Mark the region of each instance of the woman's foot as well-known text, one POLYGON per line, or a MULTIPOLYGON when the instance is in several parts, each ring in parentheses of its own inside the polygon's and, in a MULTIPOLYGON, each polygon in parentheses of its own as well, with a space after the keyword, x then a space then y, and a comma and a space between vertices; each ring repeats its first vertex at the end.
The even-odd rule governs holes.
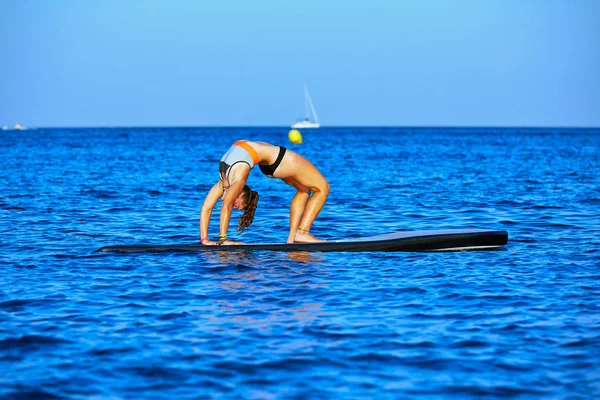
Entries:
POLYGON ((321 242, 325 242, 325 240, 322 240, 315 237, 306 230, 300 229, 299 228, 294 238, 295 243, 308 243, 321 242))

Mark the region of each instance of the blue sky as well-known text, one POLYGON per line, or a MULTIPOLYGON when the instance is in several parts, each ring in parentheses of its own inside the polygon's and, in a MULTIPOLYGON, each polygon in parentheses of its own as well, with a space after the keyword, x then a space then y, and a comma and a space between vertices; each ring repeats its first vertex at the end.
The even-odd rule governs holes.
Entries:
POLYGON ((18 121, 29 126, 286 126, 304 114, 303 83, 307 83, 323 126, 357 125, 400 126, 600 126, 600 0, 456 0, 432 1, 370 0, 304 0, 300 1, 250 0, 193 1, 124 0, 84 1, 0 0, 0 125, 12 125, 18 121))

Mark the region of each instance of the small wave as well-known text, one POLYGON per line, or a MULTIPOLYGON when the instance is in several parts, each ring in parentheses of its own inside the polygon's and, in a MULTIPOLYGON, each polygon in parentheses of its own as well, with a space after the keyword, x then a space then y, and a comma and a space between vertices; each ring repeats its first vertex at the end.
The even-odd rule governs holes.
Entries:
POLYGON ((253 374, 256 370, 256 365, 250 363, 238 361, 239 362, 231 361, 219 361, 211 364, 211 368, 210 375, 213 376, 217 375, 218 376, 225 379, 230 379, 236 376, 236 373, 247 374, 253 374))
POLYGON ((516 324, 510 324, 496 329, 493 331, 504 332, 509 332, 518 330, 522 329, 522 327, 516 324))
POLYGON ((180 313, 170 313, 164 314, 158 317, 157 319, 166 321, 171 320, 186 318, 190 316, 190 314, 186 312, 182 312, 180 313))
POLYGON ((428 370, 443 370, 448 368, 451 366, 456 364, 456 360, 452 359, 440 358, 434 358, 430 356, 416 356, 418 357, 403 358, 401 363, 428 370))
POLYGON ((438 319, 442 320, 449 319, 455 319, 459 320, 464 319, 473 318, 473 316, 466 315, 462 313, 456 313, 436 314, 432 314, 417 313, 408 315, 408 318, 421 319, 425 320, 430 319, 438 319))
POLYGON ((235 267, 235 269, 240 270, 253 270, 258 268, 256 268, 248 265, 240 264, 236 264, 235 267))
POLYGON ((600 198, 587 198, 589 199, 585 199, 581 200, 581 203, 586 204, 596 205, 600 204, 600 198))
MULTIPOLYGON (((266 361, 256 366, 261 369, 269 369, 279 371, 298 371, 300 372, 312 367, 315 365, 315 361, 313 357, 308 356, 301 358, 297 357, 281 359, 282 360, 266 361)), ((330 360, 320 359, 319 361, 319 365, 321 368, 326 367, 338 366, 340 365, 330 360)))
MULTIPOLYGON (((196 242, 200 239, 196 236, 185 235, 177 234, 179 235, 173 235, 167 236, 164 238, 170 240, 175 241, 196 242)), ((175 228, 183 228, 183 226, 178 226, 175 228)))
POLYGON ((444 387, 444 393, 451 393, 458 396, 463 395, 474 396, 474 398, 488 397, 499 398, 506 398, 520 396, 529 394, 530 395, 535 395, 548 394, 547 390, 532 388, 498 386, 500 387, 490 387, 486 388, 478 384, 476 385, 453 385, 444 387))
POLYGON ((86 190, 82 191, 82 194, 91 196, 92 197, 99 199, 104 199, 119 198, 123 195, 119 193, 120 192, 109 190, 88 189, 90 190, 86 190))
POLYGON ((536 205, 529 207, 525 207, 525 209, 543 210, 544 209, 564 209, 567 207, 561 206, 543 205, 536 205))
POLYGON ((10 400, 53 400, 63 399, 67 398, 62 396, 53 394, 47 391, 40 389, 31 388, 23 389, 7 393, 5 398, 3 395, 3 399, 10 400))
POLYGON ((416 287, 408 287, 410 288, 405 288, 393 290, 391 293, 396 294, 414 293, 419 294, 427 293, 427 290, 416 287))
POLYGON ((494 366, 503 370, 515 372, 526 372, 530 371, 535 368, 535 366, 528 364, 524 364, 523 365, 521 361, 516 361, 512 363, 504 362, 498 362, 494 363, 494 366))
POLYGON ((522 206, 523 204, 523 202, 519 202, 511 200, 503 200, 498 202, 497 201, 496 205, 503 206, 508 206, 515 207, 522 206))
MULTIPOLYGON (((29 264, 27 265, 17 265, 17 268, 30 269, 35 269, 39 267, 33 264, 29 264)), ((2 308, 1 305, 0 308, 2 308)))
POLYGON ((0 209, 10 211, 24 211, 28 209, 29 208, 19 206, 17 205, 11 205, 5 204, 7 205, 1 204, 0 205, 0 209))
POLYGON ((361 335, 357 333, 335 331, 332 329, 326 329, 322 328, 318 329, 307 327, 302 330, 302 332, 307 334, 317 336, 315 337, 326 339, 324 338, 335 339, 340 339, 349 338, 347 339, 355 338, 359 338, 361 335))
POLYGON ((600 336, 592 339, 582 339, 569 342, 561 345, 561 347, 570 348, 588 347, 592 347, 597 346, 600 340, 600 336))
POLYGON ((0 302, 0 310, 5 310, 10 312, 21 311, 29 306, 34 306, 43 305, 50 302, 38 299, 16 299, 0 302))
MULTIPOLYGON (((122 309, 120 308, 126 309, 130 308, 137 309, 147 309, 152 307, 143 304, 133 303, 129 302, 131 303, 112 305, 105 308, 106 309, 110 310, 111 309, 122 309)), ((127 296, 118 296, 121 298, 127 298, 127 296)))
POLYGON ((39 348, 65 343, 72 343, 71 341, 63 339, 53 337, 34 335, 25 335, 18 338, 8 338, 0 341, 0 350, 13 350, 39 348))
POLYGON ((402 358, 390 354, 378 353, 365 353, 354 356, 349 357, 349 360, 356 362, 374 362, 386 364, 398 364, 402 362, 402 358))
POLYGON ((127 347, 123 348, 105 348, 93 349, 89 351, 90 354, 96 356, 107 356, 121 354, 130 353, 135 351, 135 349, 130 347, 127 347))
POLYGON ((105 212, 110 213, 114 213, 132 211, 136 211, 134 208, 130 207, 114 207, 106 210, 105 211, 105 212))
POLYGON ((570 229, 574 228, 578 229, 581 229, 581 227, 577 225, 558 223, 539 223, 535 225, 537 225, 546 228, 551 228, 570 229))
POLYGON ((404 348, 415 349, 428 349, 437 347, 438 346, 434 343, 430 341, 420 341, 418 342, 410 342, 398 343, 398 345, 404 348))
POLYGON ((178 380, 184 380, 188 378, 189 374, 186 372, 177 368, 173 368, 151 365, 152 366, 147 366, 136 366, 129 369, 128 367, 127 372, 132 371, 138 375, 148 378, 159 379, 168 379, 169 381, 178 380))
POLYGON ((488 347, 491 345, 488 343, 483 341, 475 340, 463 340, 461 341, 455 342, 450 345, 451 348, 459 349, 480 348, 488 347))

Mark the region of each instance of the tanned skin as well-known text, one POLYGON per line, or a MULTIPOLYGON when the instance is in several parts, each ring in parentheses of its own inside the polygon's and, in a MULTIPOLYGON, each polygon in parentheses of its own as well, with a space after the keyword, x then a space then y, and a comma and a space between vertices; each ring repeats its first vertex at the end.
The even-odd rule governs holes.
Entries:
MULTIPOLYGON (((310 232, 311 227, 325 203, 330 191, 330 185, 317 168, 308 159, 288 149, 272 177, 280 179, 297 190, 290 203, 290 228, 287 243, 306 243, 323 241, 313 236, 310 232)), ((216 183, 209 191, 204 201, 200 215, 200 238, 208 238, 208 228, 212 211, 219 199, 223 199, 220 214, 220 233, 227 233, 233 207, 242 211, 246 206, 243 197, 243 189, 249 176, 251 168, 247 163, 237 163, 230 170, 228 179, 216 183)), ((254 149, 259 157, 259 164, 270 165, 275 162, 279 153, 279 147, 263 142, 250 142, 245 142, 254 149)), ((205 240, 203 245, 234 244, 243 244, 228 240, 220 242, 205 240)))

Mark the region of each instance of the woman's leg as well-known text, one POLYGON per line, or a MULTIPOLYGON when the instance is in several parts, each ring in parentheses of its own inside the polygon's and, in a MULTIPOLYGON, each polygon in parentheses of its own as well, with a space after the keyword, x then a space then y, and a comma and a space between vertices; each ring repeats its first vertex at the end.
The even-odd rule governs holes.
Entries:
POLYGON ((288 178, 283 181, 295 187, 298 191, 293 198, 290 207, 290 233, 288 239, 288 243, 298 242, 302 243, 311 242, 318 242, 322 241, 310 234, 310 230, 313 223, 323 206, 329 193, 329 185, 325 182, 324 186, 317 186, 312 190, 296 181, 294 179, 288 178))
POLYGON ((281 164, 278 168, 274 176, 282 179, 287 183, 295 187, 299 192, 311 194, 309 198, 302 203, 298 200, 298 208, 294 212, 294 216, 291 215, 290 221, 299 216, 298 230, 294 238, 294 242, 314 242, 321 241, 309 233, 312 225, 325 203, 330 191, 330 185, 320 172, 310 161, 296 153, 288 151, 281 164))
POLYGON ((329 186, 328 184, 321 187, 315 187, 311 196, 304 208, 304 212, 300 221, 299 229, 307 232, 309 231, 314 221, 320 212, 328 196, 329 192, 329 186))
POLYGON ((293 179, 283 179, 284 182, 296 188, 297 192, 292 199, 290 206, 290 232, 288 238, 287 243, 294 243, 296 235, 310 195, 310 190, 294 181, 293 179))

